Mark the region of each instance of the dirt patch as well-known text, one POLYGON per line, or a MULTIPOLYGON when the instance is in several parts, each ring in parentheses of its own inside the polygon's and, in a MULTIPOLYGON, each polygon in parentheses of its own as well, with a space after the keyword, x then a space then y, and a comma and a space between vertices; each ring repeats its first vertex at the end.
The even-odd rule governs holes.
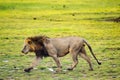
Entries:
POLYGON ((110 50, 115 51, 116 50, 120 50, 120 48, 118 47, 116 48, 105 48, 105 50, 110 50))
POLYGON ((116 17, 118 18, 114 18, 106 19, 106 21, 110 21, 117 22, 117 23, 120 22, 120 17, 116 17))
POLYGON ((120 50, 120 47, 115 47, 117 48, 106 48, 101 51, 104 52, 107 50, 112 51, 120 50))
POLYGON ((84 20, 92 20, 99 21, 103 21, 116 22, 116 23, 120 22, 120 17, 104 17, 100 18, 84 18, 84 20))

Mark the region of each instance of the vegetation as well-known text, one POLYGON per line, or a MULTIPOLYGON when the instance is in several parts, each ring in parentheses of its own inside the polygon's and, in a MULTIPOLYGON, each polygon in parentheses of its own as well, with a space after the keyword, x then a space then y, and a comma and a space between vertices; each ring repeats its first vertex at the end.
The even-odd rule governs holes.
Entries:
POLYGON ((120 78, 120 57, 119 53, 120 49, 120 1, 118 0, 63 0, 1 0, 0 3, 0 80, 55 80, 119 80, 120 78), (92 61, 92 63, 94 67, 94 71, 89 71, 88 69, 88 65, 83 59, 79 58, 79 63, 75 70, 71 71, 67 71, 66 69, 71 65, 72 61, 70 55, 65 56, 67 57, 60 58, 61 62, 63 66, 63 71, 60 73, 56 74, 49 70, 52 69, 56 69, 55 67, 56 65, 54 61, 50 58, 44 58, 42 62, 31 72, 30 73, 26 73, 22 70, 30 65, 34 57, 34 54, 32 53, 25 55, 21 53, 22 46, 24 42, 24 39, 29 36, 34 36, 37 35, 46 35, 52 38, 56 37, 73 36, 78 36, 83 37, 92 45, 94 52, 96 56, 102 63, 101 67, 97 64, 91 55, 89 51, 87 51, 92 61))

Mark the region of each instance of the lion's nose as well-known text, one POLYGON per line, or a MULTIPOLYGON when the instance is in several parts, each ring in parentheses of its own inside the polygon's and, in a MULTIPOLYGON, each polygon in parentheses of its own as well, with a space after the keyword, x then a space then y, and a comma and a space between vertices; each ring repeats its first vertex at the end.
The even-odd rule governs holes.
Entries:
POLYGON ((21 52, 24 53, 23 49, 21 52))

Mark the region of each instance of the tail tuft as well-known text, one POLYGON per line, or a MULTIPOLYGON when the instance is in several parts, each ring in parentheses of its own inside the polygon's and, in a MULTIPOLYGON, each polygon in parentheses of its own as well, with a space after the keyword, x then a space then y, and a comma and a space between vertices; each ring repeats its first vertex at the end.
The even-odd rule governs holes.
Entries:
POLYGON ((98 62, 99 65, 101 65, 101 62, 98 62))

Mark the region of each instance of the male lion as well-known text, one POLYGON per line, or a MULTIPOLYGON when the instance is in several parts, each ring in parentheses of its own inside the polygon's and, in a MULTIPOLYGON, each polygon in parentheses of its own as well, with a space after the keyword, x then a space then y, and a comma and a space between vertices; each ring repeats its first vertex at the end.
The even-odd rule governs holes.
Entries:
POLYGON ((27 72, 31 72, 29 71, 34 68, 39 62, 43 57, 45 57, 49 56, 53 58, 56 63, 58 68, 57 71, 60 71, 62 67, 59 60, 59 57, 62 57, 69 53, 72 54, 73 63, 71 67, 67 69, 69 70, 73 70, 76 66, 78 63, 78 55, 79 55, 88 62, 89 66, 90 66, 90 70, 93 70, 92 65, 90 59, 87 55, 84 47, 85 45, 85 43, 88 47, 91 53, 99 65, 101 64, 97 59, 94 54, 91 47, 85 39, 77 37, 72 37, 56 38, 49 38, 45 36, 36 36, 34 37, 29 37, 25 39, 24 49, 23 47, 22 52, 22 53, 27 54, 29 52, 34 52, 36 55, 35 61, 33 61, 32 65, 28 68, 23 71, 27 72))

